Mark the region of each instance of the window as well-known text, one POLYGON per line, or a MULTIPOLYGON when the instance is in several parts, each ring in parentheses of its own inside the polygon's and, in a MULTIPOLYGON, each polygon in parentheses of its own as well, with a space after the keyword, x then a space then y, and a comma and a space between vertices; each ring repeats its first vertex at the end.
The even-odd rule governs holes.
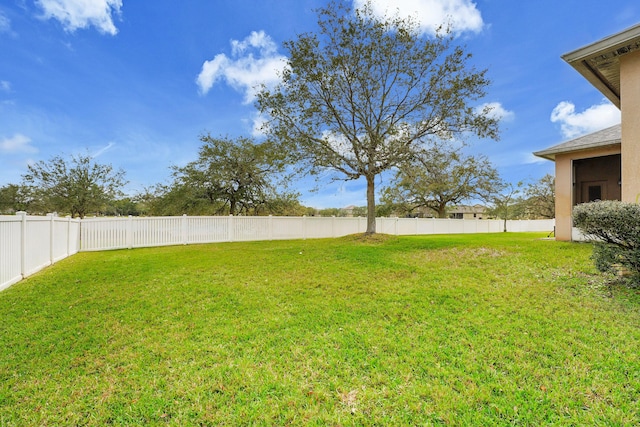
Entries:
POLYGON ((590 185, 588 188, 588 194, 589 202, 595 201, 598 200, 602 200, 602 186, 600 185, 590 185))

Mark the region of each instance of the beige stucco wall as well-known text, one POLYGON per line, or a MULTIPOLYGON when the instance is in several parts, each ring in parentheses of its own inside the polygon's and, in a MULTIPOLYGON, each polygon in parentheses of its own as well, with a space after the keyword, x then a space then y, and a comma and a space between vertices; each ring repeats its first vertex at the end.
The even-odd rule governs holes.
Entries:
POLYGON ((622 190, 622 201, 635 202, 640 200, 640 51, 635 51, 620 57, 621 108, 622 117, 621 122, 622 156, 621 166, 622 190))
POLYGON ((572 237, 572 211, 574 195, 573 180, 573 160, 620 154, 620 146, 611 146, 605 148, 588 150, 577 152, 556 155, 555 160, 555 172, 556 176, 555 183, 556 199, 555 203, 556 225, 555 235, 557 240, 569 241, 572 237))
POLYGON ((557 155, 555 159, 555 209, 556 225, 555 234, 556 240, 571 240, 572 222, 571 216, 573 188, 572 181, 572 166, 570 153, 562 155, 557 155))

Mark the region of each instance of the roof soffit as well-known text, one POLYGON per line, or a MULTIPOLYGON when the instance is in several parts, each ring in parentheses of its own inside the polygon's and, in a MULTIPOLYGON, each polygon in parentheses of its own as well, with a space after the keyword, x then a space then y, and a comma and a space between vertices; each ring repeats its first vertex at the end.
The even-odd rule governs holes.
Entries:
POLYGON ((627 54, 634 51, 640 50, 640 24, 633 27, 562 56, 565 61, 571 65, 615 105, 620 109, 620 56, 627 54))

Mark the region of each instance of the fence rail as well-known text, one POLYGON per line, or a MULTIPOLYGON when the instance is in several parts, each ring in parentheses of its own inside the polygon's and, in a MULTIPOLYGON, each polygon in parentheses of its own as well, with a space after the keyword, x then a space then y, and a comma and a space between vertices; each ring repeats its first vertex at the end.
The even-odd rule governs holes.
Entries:
MULTIPOLYGON (((23 213, 12 216, 0 216, 0 291, 43 268, 80 251, 90 251, 188 244, 242 241, 275 240, 338 237, 366 232, 366 218, 310 217, 189 217, 142 217, 71 219, 49 215, 45 217, 29 216, 23 213)), ((376 218, 376 228, 379 233, 398 235, 481 233, 501 232, 504 228, 504 220, 421 219, 391 218, 376 218)), ((550 231, 554 229, 555 220, 509 220, 507 224, 507 232, 550 231)))

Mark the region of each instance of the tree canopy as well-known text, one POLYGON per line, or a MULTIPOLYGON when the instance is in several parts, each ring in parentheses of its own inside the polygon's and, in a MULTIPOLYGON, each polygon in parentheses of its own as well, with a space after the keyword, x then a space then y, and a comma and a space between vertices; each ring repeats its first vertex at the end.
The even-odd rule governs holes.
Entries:
POLYGON ((27 198, 24 187, 16 184, 8 184, 0 188, 0 214, 11 214, 20 211, 25 211, 28 207, 27 198))
POLYGON ((235 139, 220 137, 216 138, 206 135, 201 138, 202 144, 197 159, 183 167, 173 167, 174 181, 170 187, 161 188, 162 198, 167 208, 189 213, 206 214, 259 214, 263 212, 274 213, 297 204, 297 194, 277 191, 277 182, 285 167, 284 157, 272 142, 257 143, 250 138, 240 137, 235 139))
POLYGON ((28 171, 23 177, 23 184, 28 197, 30 206, 39 211, 67 213, 74 217, 84 218, 88 213, 100 211, 110 202, 122 195, 122 188, 126 183, 124 170, 114 170, 110 164, 99 164, 90 154, 73 155, 70 159, 66 159, 61 156, 55 156, 47 161, 40 161, 28 166, 28 171))
POLYGON ((464 155, 459 150, 448 147, 435 145, 417 155, 411 160, 398 169, 390 185, 384 189, 382 201, 393 206, 402 213, 409 214, 419 208, 429 208, 440 218, 446 218, 448 206, 459 204, 466 200, 474 199, 488 200, 491 195, 499 191, 501 182, 497 171, 486 157, 480 155, 476 156, 464 155))
POLYGON ((278 86, 271 90, 264 88, 258 95, 257 106, 266 117, 267 130, 275 139, 285 144, 289 153, 295 154, 297 162, 313 173, 328 170, 334 171, 339 179, 352 180, 365 177, 367 185, 367 233, 375 233, 375 178, 383 172, 410 160, 426 141, 445 142, 466 134, 494 138, 498 136, 498 124, 489 107, 477 108, 472 103, 483 97, 489 81, 484 70, 477 70, 469 64, 470 55, 463 47, 454 45, 454 36, 447 27, 442 27, 432 39, 422 35, 414 21, 397 17, 380 19, 374 15, 370 4, 351 12, 344 3, 334 2, 319 10, 319 28, 317 33, 307 33, 285 43, 289 59, 278 86))
POLYGON ((525 191, 526 201, 528 208, 528 215, 532 218, 544 218, 548 219, 555 218, 555 177, 549 174, 547 174, 539 180, 526 186, 525 191))

